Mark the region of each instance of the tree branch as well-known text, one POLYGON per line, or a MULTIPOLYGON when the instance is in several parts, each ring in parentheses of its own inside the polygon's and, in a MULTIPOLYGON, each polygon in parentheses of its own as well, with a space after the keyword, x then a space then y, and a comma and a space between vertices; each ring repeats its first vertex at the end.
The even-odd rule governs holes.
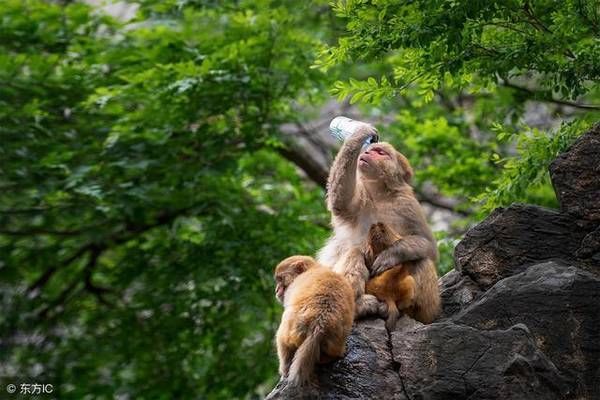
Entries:
POLYGON ((542 101, 575 108, 587 110, 600 110, 600 105, 595 105, 581 104, 553 98, 546 95, 542 92, 533 90, 525 87, 520 86, 510 82, 505 79, 501 79, 499 83, 503 86, 526 94, 532 97, 533 100, 542 101))
POLYGON ((434 207, 450 211, 456 214, 467 217, 472 215, 473 211, 470 209, 462 209, 458 207, 458 202, 452 199, 436 194, 427 193, 424 191, 415 188, 415 193, 417 198, 420 202, 428 204, 434 207))
POLYGON ((112 290, 108 288, 102 287, 96 285, 92 282, 92 278, 93 272, 97 264, 98 259, 101 254, 106 248, 93 247, 91 251, 90 259, 83 272, 84 276, 84 288, 89 292, 96 296, 99 302, 107 306, 115 306, 104 298, 104 294, 112 292, 112 290))
POLYGON ((66 304, 68 296, 75 290, 80 282, 78 279, 74 279, 69 286, 62 291, 56 299, 49 304, 45 306, 42 310, 38 312, 37 317, 43 319, 47 318, 50 311, 58 306, 66 304))
MULTIPOLYGON (((528 18, 526 22, 528 23, 536 29, 544 33, 553 34, 552 30, 551 30, 536 16, 532 7, 530 3, 526 1, 522 8, 525 14, 528 18)), ((574 60, 577 58, 571 49, 567 48, 564 54, 565 56, 574 60)))
MULTIPOLYGON (((176 218, 195 208, 196 205, 188 207, 173 211, 165 211, 159 214, 153 222, 146 224, 137 224, 131 221, 124 222, 125 229, 106 236, 103 240, 89 243, 82 246, 72 255, 59 264, 49 268, 37 279, 28 287, 27 292, 32 297, 38 296, 39 292, 60 269, 66 267, 90 251, 91 257, 84 269, 85 289, 95 294, 102 293, 111 290, 94 285, 91 280, 91 271, 95 266, 100 253, 112 246, 119 245, 127 242, 153 228, 170 223, 176 218)), ((64 302, 70 291, 74 290, 77 285, 71 284, 68 288, 67 292, 61 293, 55 302, 64 302)), ((205 203, 202 208, 207 208, 212 203, 205 203)))
MULTIPOLYGON (((9 214, 7 215, 16 214, 20 214, 39 213, 51 210, 61 209, 65 209, 74 208, 71 206, 66 206, 62 207, 56 206, 54 207, 35 207, 11 209, 0 209, 0 214, 9 214)), ((0 187, 0 191, 4 189, 4 187, 0 187)))
POLYGON ((50 279, 58 270, 60 268, 67 266, 80 257, 86 253, 95 244, 89 243, 79 248, 73 255, 72 255, 66 259, 58 265, 53 266, 49 268, 35 281, 29 286, 26 292, 29 293, 30 297, 34 297, 38 294, 38 290, 44 287, 50 279))
POLYGON ((278 148, 277 150, 282 156, 296 165, 307 174, 310 179, 322 188, 326 187, 328 175, 328 171, 323 169, 321 165, 300 148, 290 144, 287 148, 278 148))

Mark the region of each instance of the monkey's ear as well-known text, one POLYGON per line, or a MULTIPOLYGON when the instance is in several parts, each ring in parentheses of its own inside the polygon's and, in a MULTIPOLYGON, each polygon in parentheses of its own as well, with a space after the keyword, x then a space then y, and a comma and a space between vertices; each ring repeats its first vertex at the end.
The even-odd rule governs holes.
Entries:
POLYGON ((402 178, 406 183, 410 183, 412 178, 414 174, 413 170, 407 158, 402 154, 398 152, 396 152, 397 158, 398 163, 402 171, 402 175, 401 173, 402 178))
POLYGON ((297 261, 293 266, 293 270, 295 274, 300 274, 306 271, 309 267, 308 263, 305 261, 297 261))

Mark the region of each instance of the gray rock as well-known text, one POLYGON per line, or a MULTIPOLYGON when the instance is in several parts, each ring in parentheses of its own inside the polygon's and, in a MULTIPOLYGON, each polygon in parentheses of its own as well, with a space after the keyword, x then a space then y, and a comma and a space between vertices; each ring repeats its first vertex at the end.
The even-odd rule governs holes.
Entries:
MULTIPOLYGON (((348 352, 344 359, 318 369, 319 387, 296 389, 287 387, 282 380, 267 399, 458 399, 600 399, 600 279, 594 275, 571 265, 548 262, 527 267, 523 272, 504 279, 470 302, 454 315, 430 325, 423 325, 407 317, 400 319, 397 331, 388 334, 381 320, 358 321, 348 342, 348 352)), ((447 291, 465 291, 464 280, 450 276, 447 291)), ((446 298, 461 298, 456 293, 446 298)))
POLYGON ((439 284, 442 303, 442 312, 440 318, 446 318, 456 313, 471 303, 481 295, 482 291, 474 281, 469 277, 461 274, 456 270, 452 270, 439 279, 439 284))
POLYGON ((391 353, 388 333, 381 319, 363 320, 354 326, 352 333, 348 339, 346 356, 342 359, 317 368, 318 387, 304 388, 296 388, 288 386, 282 379, 267 398, 268 400, 283 399, 289 400, 304 399, 365 399, 394 398, 389 394, 401 392, 400 382, 394 368, 391 353))
POLYGON ((400 364, 399 372, 409 399, 524 399, 564 399, 569 390, 569 384, 554 365, 537 347, 533 338, 525 325, 519 324, 505 330, 480 330, 451 322, 442 322, 428 325, 412 331, 392 334, 394 360, 400 364))
POLYGON ((574 217, 599 222, 600 218, 600 124, 596 124, 594 128, 577 140, 570 149, 558 156, 556 160, 552 162, 549 169, 552 182, 561 207, 561 211, 574 217))
POLYGON ((470 277, 483 288, 488 288, 501 279, 519 272, 528 265, 546 260, 559 259, 570 260, 575 258, 574 254, 590 229, 589 225, 553 210, 537 206, 514 204, 509 207, 497 209, 482 222, 467 232, 464 238, 455 248, 455 266, 458 271, 470 277))
POLYGON ((576 250, 575 254, 581 261, 587 261, 591 265, 600 266, 600 227, 596 228, 596 229, 585 236, 582 241, 579 248, 576 250))
POLYGON ((598 277, 576 267, 555 262, 549 262, 530 267, 524 272, 499 281, 478 300, 451 319, 455 322, 479 329, 505 329, 516 324, 525 324, 534 336, 537 347, 573 382, 572 390, 579 398, 600 399, 600 281, 598 277))

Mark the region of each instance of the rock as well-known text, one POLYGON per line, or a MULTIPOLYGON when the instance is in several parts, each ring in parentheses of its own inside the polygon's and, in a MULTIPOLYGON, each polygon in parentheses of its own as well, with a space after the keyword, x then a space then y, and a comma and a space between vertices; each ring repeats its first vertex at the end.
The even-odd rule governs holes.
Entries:
POLYGON ((569 389, 569 384, 549 359, 538 349, 526 325, 518 324, 506 330, 480 330, 450 322, 442 322, 425 326, 409 332, 393 333, 392 338, 394 360, 400 364, 400 372, 406 393, 410 399, 524 399, 564 399, 569 389))
POLYGON ((596 124, 589 132, 582 136, 565 152, 559 155, 549 168, 552 182, 561 207, 561 211, 572 216, 587 220, 600 221, 600 124, 596 124))
POLYGON ((375 319, 362 321, 354 326, 351 336, 348 338, 346 355, 343 359, 320 367, 316 370, 319 381, 318 391, 315 387, 297 389, 286 385, 284 380, 280 381, 276 387, 267 398, 267 400, 283 399, 287 400, 306 399, 353 399, 360 398, 369 399, 388 398, 389 393, 397 393, 401 391, 400 382, 394 368, 391 353, 389 347, 389 336, 382 319, 375 319))
POLYGON ((497 209, 480 224, 468 231, 464 238, 455 248, 455 268, 460 272, 470 277, 483 288, 488 288, 501 279, 521 271, 523 267, 540 261, 556 259, 570 260, 575 258, 574 253, 579 247, 589 228, 588 224, 556 211, 536 206, 516 204, 509 207, 497 209))
POLYGON ((591 264, 596 265, 600 265, 600 226, 597 229, 591 232, 584 237, 579 247, 574 254, 583 261, 587 261, 591 264))
MULTIPOLYGON (((549 262, 530 266, 520 273, 501 280, 454 315, 430 325, 423 325, 405 317, 398 322, 399 329, 388 335, 382 320, 358 321, 348 341, 348 352, 344 359, 318 369, 319 387, 294 389, 280 382, 267 399, 464 399, 600 399, 600 294, 600 278, 576 267, 557 262, 549 262)), ((448 290, 465 291, 466 281, 450 276, 448 290)), ((446 298, 458 298, 454 292, 446 298)))
POLYGON ((523 272, 500 281, 467 308, 452 318, 453 322, 466 325, 479 329, 507 329, 515 324, 525 324, 534 336, 537 347, 572 381, 572 390, 578 398, 591 399, 600 398, 600 278, 574 266, 558 262, 549 262, 531 266, 523 272))
POLYGON ((456 270, 452 270, 439 279, 439 284, 442 303, 442 312, 440 318, 446 318, 456 313, 479 297, 482 292, 476 283, 469 277, 461 274, 456 270))

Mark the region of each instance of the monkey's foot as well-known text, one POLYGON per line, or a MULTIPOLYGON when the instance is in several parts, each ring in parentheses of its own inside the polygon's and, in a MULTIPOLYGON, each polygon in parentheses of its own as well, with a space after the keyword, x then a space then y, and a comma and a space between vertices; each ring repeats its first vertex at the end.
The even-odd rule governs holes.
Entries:
MULTIPOLYGON (((355 319, 363 318, 368 316, 377 315, 381 315, 380 311, 381 307, 380 304, 382 303, 374 296, 369 294, 365 294, 356 299, 355 319)), ((387 316, 387 306, 384 304, 386 310, 385 311, 387 316)))
POLYGON ((389 315, 389 309, 386 303, 384 302, 378 302, 378 312, 377 310, 378 315, 382 317, 383 319, 387 319, 389 315))

